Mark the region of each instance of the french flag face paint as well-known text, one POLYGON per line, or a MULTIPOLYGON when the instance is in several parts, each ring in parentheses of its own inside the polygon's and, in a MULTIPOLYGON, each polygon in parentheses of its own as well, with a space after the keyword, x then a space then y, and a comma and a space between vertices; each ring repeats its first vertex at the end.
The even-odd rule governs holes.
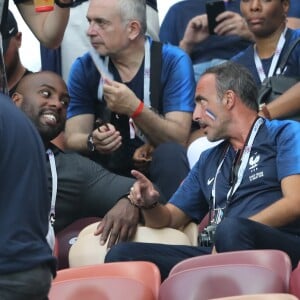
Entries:
POLYGON ((205 113, 210 119, 215 120, 216 120, 216 116, 209 110, 207 109, 206 108, 205 113))

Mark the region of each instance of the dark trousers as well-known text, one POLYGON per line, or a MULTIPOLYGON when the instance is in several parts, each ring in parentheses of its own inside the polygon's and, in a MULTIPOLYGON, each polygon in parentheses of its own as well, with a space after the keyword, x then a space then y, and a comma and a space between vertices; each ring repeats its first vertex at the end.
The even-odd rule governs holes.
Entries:
POLYGON ((216 231, 215 242, 217 252, 236 251, 240 250, 263 249, 274 249, 281 250, 287 253, 290 257, 294 269, 296 267, 300 259, 300 236, 293 234, 274 228, 265 225, 248 219, 238 218, 230 218, 228 217, 223 220, 218 226, 216 231))
MULTIPOLYGON (((296 235, 287 233, 282 231, 247 219, 237 218, 225 218, 218 226, 216 231, 215 242, 217 252, 233 251, 255 249, 275 249, 285 251, 290 257, 294 269, 300 260, 300 237, 296 235)), ((211 253, 211 247, 199 247, 171 245, 143 243, 126 242, 113 246, 107 254, 105 258, 105 262, 123 261, 132 261, 143 260, 152 262, 156 264, 160 270, 163 281, 167 277, 172 267, 179 262, 187 258, 211 253)))
POLYGON ((211 247, 198 247, 178 245, 171 245, 161 244, 147 243, 125 242, 113 246, 107 254, 105 258, 105 262, 130 261, 147 261, 152 262, 157 265, 160 271, 162 280, 164 280, 168 275, 172 267, 179 262, 187 258, 211 253, 211 247))
POLYGON ((187 175, 190 170, 185 148, 183 146, 176 143, 168 142, 160 145, 156 148, 153 154, 151 165, 150 164, 149 176, 152 182, 156 184, 166 201, 170 199, 173 194, 187 175))
POLYGON ((45 264, 29 270, 18 272, 8 274, 0 275, 0 300, 48 300, 48 293, 51 285, 52 279, 52 274, 50 268, 45 264))

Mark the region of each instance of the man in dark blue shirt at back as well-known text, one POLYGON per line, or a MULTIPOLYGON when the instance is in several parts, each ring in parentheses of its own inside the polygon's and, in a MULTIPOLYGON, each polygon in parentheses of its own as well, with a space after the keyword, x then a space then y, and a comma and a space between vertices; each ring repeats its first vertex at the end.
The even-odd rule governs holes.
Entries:
POLYGON ((31 122, 12 102, 7 96, 0 94, 0 203, 0 298, 8 300, 27 300, 31 299, 42 300, 46 299, 56 267, 55 259, 52 255, 51 250, 46 240, 46 235, 48 231, 48 220, 50 208, 50 201, 47 188, 47 182, 45 164, 45 156, 42 143, 39 135, 31 122))

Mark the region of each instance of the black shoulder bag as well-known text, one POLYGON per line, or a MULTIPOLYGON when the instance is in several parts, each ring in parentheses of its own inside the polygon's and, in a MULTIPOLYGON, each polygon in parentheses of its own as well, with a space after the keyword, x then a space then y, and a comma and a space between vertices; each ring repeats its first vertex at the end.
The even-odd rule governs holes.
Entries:
MULTIPOLYGON (((280 73, 275 72, 276 75, 266 78, 263 82, 259 90, 258 99, 258 104, 260 105, 264 104, 268 104, 281 95, 287 90, 300 81, 300 77, 289 77, 282 74, 282 73, 286 66, 287 61, 291 53, 300 41, 300 37, 294 41, 286 51, 281 56, 278 63, 278 67, 276 68, 280 73)), ((288 118, 291 119, 300 120, 300 114, 294 115, 288 118)))

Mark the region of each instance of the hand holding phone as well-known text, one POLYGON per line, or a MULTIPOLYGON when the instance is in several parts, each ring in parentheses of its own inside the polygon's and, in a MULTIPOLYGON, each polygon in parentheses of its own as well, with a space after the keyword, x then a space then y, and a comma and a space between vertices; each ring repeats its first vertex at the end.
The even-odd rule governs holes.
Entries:
POLYGON ((218 15, 226 10, 225 4, 223 0, 207 0, 206 3, 206 12, 208 20, 208 25, 209 33, 211 34, 215 34, 214 30, 218 23, 216 22, 216 18, 218 15))

